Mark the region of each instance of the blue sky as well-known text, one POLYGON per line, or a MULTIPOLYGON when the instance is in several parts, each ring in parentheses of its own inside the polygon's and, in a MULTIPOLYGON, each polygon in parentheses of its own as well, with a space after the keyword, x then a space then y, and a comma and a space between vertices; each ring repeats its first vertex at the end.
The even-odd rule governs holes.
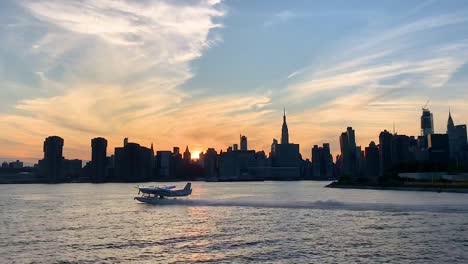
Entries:
POLYGON ((467 123, 468 39, 468 3, 464 1, 276 1, 121 1, 99 0, 69 1, 47 0, 6 1, 0 2, 0 155, 0 159, 23 159, 32 161, 41 157, 43 137, 56 134, 65 138, 65 156, 72 158, 90 159, 90 138, 101 136, 108 138, 112 147, 120 145, 125 136, 148 147, 153 141, 157 149, 170 149, 173 145, 188 146, 196 152, 212 147, 219 150, 237 142, 240 133, 248 135, 250 148, 268 150, 273 138, 279 138, 283 106, 287 109, 291 141, 301 144, 302 155, 308 159, 312 145, 330 142, 335 153, 339 150, 338 135, 349 126, 355 127, 359 145, 366 146, 384 129, 391 129, 394 122, 400 134, 417 135, 421 106, 430 99, 429 108, 434 112, 437 132, 444 132, 450 106, 456 123, 467 123))

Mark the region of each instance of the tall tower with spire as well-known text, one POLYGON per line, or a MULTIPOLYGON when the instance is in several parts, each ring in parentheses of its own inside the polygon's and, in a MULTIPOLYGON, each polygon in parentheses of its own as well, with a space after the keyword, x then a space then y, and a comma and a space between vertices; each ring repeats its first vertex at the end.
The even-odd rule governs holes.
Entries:
POLYGON ((191 162, 191 154, 187 145, 183 155, 183 159, 186 164, 190 164, 191 162))
POLYGON ((281 170, 273 171, 271 175, 276 174, 273 178, 278 180, 295 179, 299 179, 301 174, 300 169, 302 158, 299 151, 299 144, 290 143, 289 138, 288 126, 287 126, 285 109, 284 108, 283 119, 283 123, 282 127, 281 140, 280 144, 274 139, 272 146, 272 151, 270 155, 272 159, 272 167, 281 167, 281 170))
POLYGON ((454 122, 452 118, 450 108, 449 110, 449 115, 447 125, 447 131, 448 133, 454 129, 455 127, 454 122))
POLYGON ((465 150, 468 146, 467 129, 467 125, 455 125, 449 108, 449 115, 447 125, 447 133, 449 141, 450 158, 453 160, 463 159, 463 154, 465 150))
POLYGON ((285 110, 284 108, 283 123, 282 128, 281 143, 282 144, 289 144, 289 136, 288 129, 286 121, 286 117, 285 110))

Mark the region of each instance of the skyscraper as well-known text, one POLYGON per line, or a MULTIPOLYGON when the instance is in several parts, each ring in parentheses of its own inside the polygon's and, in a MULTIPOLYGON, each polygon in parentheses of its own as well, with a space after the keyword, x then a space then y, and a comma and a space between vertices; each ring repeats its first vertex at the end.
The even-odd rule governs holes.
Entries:
POLYGON ((156 167, 157 173, 156 171, 157 180, 166 180, 170 179, 174 176, 172 170, 171 172, 172 162, 172 155, 171 151, 157 151, 156 154, 156 159, 155 164, 156 162, 156 167))
POLYGON ((204 176, 208 179, 216 179, 218 175, 217 174, 217 164, 218 154, 214 148, 209 148, 206 153, 203 160, 204 176))
POLYGON ((330 151, 330 147, 328 143, 324 143, 322 148, 317 146, 319 145, 315 145, 312 149, 312 153, 311 166, 312 171, 311 173, 313 178, 318 179, 330 179, 333 175, 333 158, 330 151))
POLYGON ((451 115, 451 111, 449 109, 449 115, 447 123, 447 132, 451 130, 455 127, 454 122, 451 115))
POLYGON ((289 138, 288 127, 287 127, 285 111, 284 110, 281 138, 281 144, 277 144, 277 140, 273 140, 272 149, 270 156, 272 162, 272 166, 277 168, 272 171, 272 177, 279 180, 290 179, 298 179, 300 176, 300 169, 302 158, 299 152, 299 144, 294 144, 289 142, 289 138), (278 167, 282 167, 281 169, 278 167))
POLYGON ((358 177, 357 166, 358 165, 355 136, 355 132, 352 127, 348 127, 346 132, 343 132, 340 137, 340 143, 342 162, 342 169, 341 171, 343 175, 354 177, 358 177))
POLYGON ((450 158, 457 161, 462 160, 465 155, 463 155, 467 148, 468 143, 467 136, 467 130, 466 125, 455 125, 449 110, 449 116, 447 124, 447 133, 449 141, 450 151, 450 158))
POLYGON ((391 161, 393 165, 398 165, 407 162, 411 160, 410 145, 410 137, 409 137, 405 135, 393 135, 392 140, 391 150, 392 154, 391 155, 391 161))
POLYGON ((242 151, 246 151, 248 150, 247 143, 247 137, 243 135, 240 135, 240 150, 242 151))
POLYGON ((311 158, 311 167, 312 171, 311 172, 311 176, 316 179, 319 179, 321 176, 320 170, 322 159, 322 148, 319 148, 318 145, 314 145, 312 149, 311 158))
POLYGON ((143 147, 136 143, 128 143, 123 147, 115 148, 115 180, 120 181, 129 182, 142 181, 146 181, 151 180, 153 174, 154 162, 153 150, 149 148, 143 147))
POLYGON ((289 138, 288 127, 286 122, 286 118, 285 111, 284 109, 283 121, 282 128, 281 140, 281 144, 289 144, 289 138))
POLYGON ((191 154, 187 145, 186 148, 183 154, 183 159, 185 164, 190 164, 191 162, 191 154))
POLYGON ((331 153, 330 143, 323 143, 323 161, 321 170, 322 172, 322 176, 328 179, 332 178, 333 176, 333 157, 331 153))
POLYGON ((434 126, 433 119, 433 115, 428 109, 424 108, 421 110, 423 110, 421 118, 421 135, 427 138, 427 136, 434 133, 434 126))
POLYGON ((106 177, 107 159, 107 145, 108 143, 106 139, 98 137, 91 140, 92 151, 92 155, 91 166, 92 173, 91 177, 93 182, 99 183, 104 181, 106 177))
POLYGON ((178 147, 173 147, 173 156, 177 156, 180 155, 180 148, 178 147))
POLYGON ((368 179, 372 181, 376 181, 380 173, 380 160, 379 149, 376 145, 374 141, 372 141, 369 145, 369 146, 365 148, 365 162, 366 174, 365 172, 367 179, 368 179))
POLYGON ((41 163, 41 168, 43 176, 45 176, 48 182, 53 183, 60 181, 62 177, 63 167, 63 152, 64 140, 60 137, 56 136, 53 136, 46 138, 43 148, 44 154, 44 158, 41 163))
POLYGON ((428 141, 429 157, 430 161, 434 163, 443 164, 448 162, 450 158, 450 153, 449 138, 447 134, 432 134, 428 136, 428 141))
POLYGON ((379 150, 380 156, 379 154, 380 160, 380 171, 379 175, 382 176, 392 168, 392 142, 393 136, 389 131, 385 130, 379 134, 379 142, 380 146, 379 150))

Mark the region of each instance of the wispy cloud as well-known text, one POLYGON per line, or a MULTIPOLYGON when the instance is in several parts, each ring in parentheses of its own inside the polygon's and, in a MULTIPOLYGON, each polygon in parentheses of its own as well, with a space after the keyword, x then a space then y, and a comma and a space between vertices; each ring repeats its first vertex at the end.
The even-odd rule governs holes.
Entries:
POLYGON ((265 21, 263 25, 266 27, 269 27, 274 25, 288 22, 290 20, 295 18, 299 16, 297 13, 289 10, 284 10, 280 12, 274 14, 265 21))
MULTIPOLYGON (((459 13, 424 18, 367 36, 358 36, 350 41, 350 49, 339 51, 333 50, 330 56, 323 56, 321 62, 294 71, 288 75, 289 83, 287 91, 288 102, 305 106, 302 114, 297 114, 294 119, 301 127, 305 135, 314 135, 315 143, 331 141, 334 152, 338 151, 339 144, 337 138, 338 132, 350 125, 356 126, 359 143, 365 145, 371 140, 377 140, 378 133, 384 128, 391 129, 392 122, 396 122, 400 132, 415 135, 419 134, 418 121, 421 106, 427 99, 431 99, 431 109, 444 112, 448 105, 453 103, 435 96, 437 90, 445 89, 453 77, 468 61, 468 48, 464 36, 428 43, 421 41, 441 34, 437 29, 468 24, 467 16, 459 13), (322 98, 319 104, 309 104, 318 97, 322 98)), ((445 116, 439 118, 437 124, 439 128, 444 128, 445 116)), ((307 137, 302 137, 303 142, 308 142, 307 137)), ((458 108, 468 110, 466 105, 458 108)), ((466 98, 464 94, 459 96, 466 98)))
POLYGON ((218 148, 225 147, 227 142, 236 143, 239 132, 251 134, 250 140, 251 144, 264 144, 264 138, 274 137, 274 125, 263 121, 271 118, 273 112, 270 108, 271 100, 268 96, 251 94, 242 96, 232 95, 205 98, 189 101, 179 101, 176 96, 168 94, 162 94, 157 103, 153 103, 154 97, 149 98, 135 97, 123 90, 108 89, 101 87, 98 94, 91 96, 96 90, 77 88, 62 96, 22 101, 17 105, 18 114, 0 116, 0 130, 5 131, 4 136, 14 142, 22 142, 30 147, 28 156, 40 156, 40 144, 45 136, 51 134, 66 135, 66 155, 84 158, 88 158, 88 143, 91 138, 99 135, 106 136, 110 141, 110 148, 121 144, 121 139, 128 136, 134 141, 149 145, 153 141, 159 149, 170 149, 175 143, 188 144, 201 148, 208 146, 218 148))
MULTIPOLYGON (((405 84, 408 88, 418 86, 422 86, 430 88, 437 88, 443 86, 457 69, 465 63, 465 59, 455 54, 452 56, 443 56, 430 59, 410 61, 402 60, 387 64, 375 64, 370 66, 360 65, 351 68, 343 67, 339 70, 327 70, 315 73, 312 80, 293 85, 289 88, 293 97, 300 98, 311 96, 319 92, 326 91, 330 92, 350 87, 356 87, 361 86, 368 87, 372 86, 376 87, 380 86, 387 87, 386 83, 393 82, 397 79, 400 84, 405 84), (403 78, 408 82, 400 82, 403 78)), ((468 54, 467 50, 460 54, 468 54)))
POLYGON ((468 47, 464 43, 465 39, 461 39, 457 42, 449 41, 445 43, 436 43, 431 46, 425 46, 417 39, 423 39, 427 36, 433 34, 433 29, 453 25, 467 24, 466 16, 459 14, 443 15, 422 19, 379 33, 377 37, 369 36, 365 37, 359 36, 359 41, 350 41, 354 46, 347 51, 342 51, 329 62, 322 62, 320 68, 309 66, 289 74, 288 79, 300 75, 305 77, 292 83, 288 88, 291 100, 303 100, 318 93, 325 92, 338 91, 354 87, 357 93, 359 87, 373 87, 378 92, 392 87, 396 89, 406 88, 410 90, 416 88, 421 89, 441 87, 446 84, 457 70, 467 62, 468 47), (335 58, 341 56, 341 61, 335 58), (415 35, 418 31, 420 35, 415 35))
POLYGON ((467 16, 460 14, 444 15, 422 19, 379 33, 377 37, 370 36, 364 37, 360 36, 358 41, 352 41, 350 52, 344 51, 338 53, 343 55, 341 61, 334 59, 327 63, 323 63, 320 68, 309 66, 289 74, 288 78, 308 74, 308 76, 288 86, 293 98, 301 98, 312 96, 317 92, 338 90, 350 87, 363 86, 377 86, 392 82, 399 82, 403 79, 407 80, 406 84, 410 87, 422 86, 427 87, 442 87, 458 69, 467 62, 468 47, 463 38, 457 42, 452 41, 445 43, 433 44, 430 48, 423 45, 417 38, 424 39, 423 35, 414 35, 419 32, 430 36, 432 29, 453 25, 468 24, 467 16))
MULTIPOLYGON (((136 135, 152 122, 157 122, 151 116, 182 103, 184 99, 190 98, 190 94, 179 89, 180 85, 193 76, 190 63, 220 39, 210 39, 209 32, 223 25, 213 21, 225 14, 217 1, 198 1, 186 4, 169 1, 122 1, 100 0, 70 1, 46 0, 25 0, 18 3, 26 12, 18 13, 18 20, 30 22, 21 24, 21 29, 2 32, 11 43, 12 58, 23 58, 28 71, 9 81, 12 87, 25 87, 14 91, 18 98, 14 106, 0 114, 2 131, 8 131, 1 136, 19 144, 32 144, 30 156, 40 156, 40 145, 44 135, 57 134, 73 139, 67 141, 72 149, 88 149, 87 142, 91 136, 104 135, 116 137, 136 135), (32 78, 31 83, 21 84, 21 78, 32 78), (23 38, 19 35, 31 33, 29 38, 23 38), (35 86, 42 92, 31 93, 35 86)), ((17 148, 11 144, 3 150, 17 148)), ((23 70, 11 67, 10 72, 23 70)))
MULTIPOLYGON (((40 157, 43 138, 53 133, 66 138, 65 156, 89 159, 89 138, 100 135, 109 138, 111 147, 120 145, 123 136, 147 145, 154 141, 158 149, 168 149, 174 144, 190 144, 197 148, 214 147, 218 149, 237 142, 239 133, 248 134, 251 148, 268 150, 272 138, 279 138, 282 106, 287 106, 292 141, 300 143, 304 157, 309 157, 311 145, 330 142, 336 154, 339 147, 337 135, 349 125, 356 126, 359 143, 363 145, 376 138, 381 129, 390 128, 394 120, 401 133, 418 134, 417 123, 421 104, 431 97, 431 108, 444 113, 449 105, 461 112, 468 111, 464 82, 453 83, 457 73, 466 66, 468 58, 467 31, 468 20, 466 10, 455 10, 450 13, 420 12, 435 5, 431 0, 397 14, 373 9, 373 5, 358 11, 345 7, 341 9, 334 6, 301 3, 302 9, 289 3, 263 20, 256 19, 252 29, 262 31, 252 39, 241 39, 246 45, 220 47, 208 56, 202 57, 209 48, 223 43, 222 33, 231 34, 224 39, 239 37, 238 19, 246 19, 241 16, 224 19, 226 7, 218 1, 203 0, 189 1, 130 1, 94 0, 72 1, 46 0, 8 1, 14 13, 8 14, 0 13, 2 47, 0 57, 5 63, 0 64, 0 127, 2 142, 0 157, 40 157), (229 64, 232 56, 244 52, 246 47, 259 56, 244 61, 239 60, 226 69, 233 70, 245 63, 262 60, 260 49, 287 51, 288 59, 280 55, 274 66, 259 63, 258 71, 271 71, 277 79, 257 80, 253 88, 246 85, 225 95, 222 84, 217 88, 181 86, 197 74, 196 68, 212 62, 229 64), (339 32, 336 36, 316 27, 311 31, 308 23, 330 21, 339 32), (286 34, 273 30, 277 25, 298 34, 286 34), (279 43, 262 41, 276 39, 288 35, 279 43), (301 52, 312 46, 308 57, 301 52), (234 23, 220 30, 228 20, 234 23), (305 39, 299 46, 297 37, 305 39), (262 89, 253 89, 263 82, 262 89)), ((206 74, 215 79, 218 72, 206 74)), ((459 122, 468 121, 461 114, 459 122)), ((265 11, 253 10, 257 15, 265 11)))

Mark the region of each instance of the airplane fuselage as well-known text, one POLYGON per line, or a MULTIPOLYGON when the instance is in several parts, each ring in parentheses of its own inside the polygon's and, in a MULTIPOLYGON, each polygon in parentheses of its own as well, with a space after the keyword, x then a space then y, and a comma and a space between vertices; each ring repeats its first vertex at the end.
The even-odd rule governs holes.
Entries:
POLYGON ((140 193, 144 194, 140 197, 135 197, 135 199, 141 202, 148 203, 153 203, 158 200, 165 198, 178 197, 184 197, 188 196, 192 194, 191 183, 187 183, 184 189, 176 190, 172 190, 173 187, 168 188, 168 187, 164 188, 158 187, 140 187, 138 188, 140 193))

